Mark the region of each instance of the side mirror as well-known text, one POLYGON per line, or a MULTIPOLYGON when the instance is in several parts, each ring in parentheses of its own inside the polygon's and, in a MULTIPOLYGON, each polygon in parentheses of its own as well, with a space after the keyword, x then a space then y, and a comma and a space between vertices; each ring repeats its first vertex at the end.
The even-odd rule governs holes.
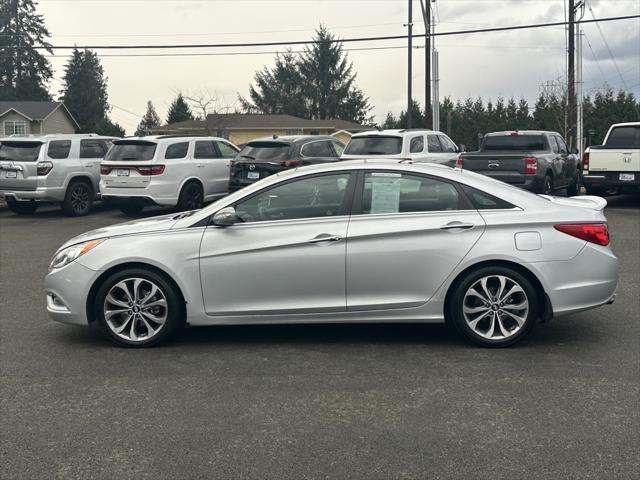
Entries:
POLYGON ((457 147, 459 148, 459 152, 466 152, 466 145, 462 144, 461 144, 457 147))
POLYGON ((575 147, 574 147, 572 148, 571 148, 570 152, 571 154, 575 154, 575 155, 579 154, 579 150, 575 147))
POLYGON ((227 227, 225 226, 230 226, 238 222, 238 218, 236 216, 236 212, 234 207, 227 207, 222 209, 214 214, 211 223, 216 226, 227 227))

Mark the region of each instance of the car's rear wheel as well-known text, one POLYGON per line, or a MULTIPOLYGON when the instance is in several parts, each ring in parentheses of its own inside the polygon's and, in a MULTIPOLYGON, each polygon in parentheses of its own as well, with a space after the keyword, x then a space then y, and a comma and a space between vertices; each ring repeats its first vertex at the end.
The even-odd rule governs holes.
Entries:
POLYGON ((74 181, 67 189, 64 200, 61 205, 64 214, 68 216, 83 216, 89 213, 93 204, 94 194, 92 187, 87 183, 83 181, 74 181))
POLYGON ((552 195, 554 190, 553 185, 553 180, 551 176, 552 175, 547 174, 543 180, 543 181, 540 193, 547 195, 552 195))
POLYGON ((473 272, 457 284, 449 303, 449 320, 464 337, 477 344, 486 347, 505 347, 523 339, 532 329, 536 321, 538 308, 535 290, 531 283, 525 276, 510 268, 496 266, 482 268, 473 272))
POLYGON ((183 187, 179 197, 179 199, 177 207, 179 211, 197 210, 203 207, 204 194, 201 186, 195 182, 189 182, 183 187))
POLYGON ((145 205, 144 201, 137 199, 130 199, 132 200, 123 201, 119 206, 120 211, 128 215, 136 215, 140 213, 143 209, 145 205))
POLYGON ((38 207, 38 202, 32 200, 28 201, 23 201, 7 200, 7 207, 14 213, 18 215, 29 215, 34 214, 38 207))
POLYGON ((163 276, 152 270, 142 269, 128 269, 113 274, 103 282, 96 295, 94 307, 97 321, 109 339, 119 346, 132 347, 148 347, 169 339, 184 325, 184 303, 176 287, 163 276))
POLYGON ((574 196, 579 195, 581 190, 582 184, 582 172, 578 167, 574 172, 573 177, 570 183, 567 188, 567 196, 574 196))

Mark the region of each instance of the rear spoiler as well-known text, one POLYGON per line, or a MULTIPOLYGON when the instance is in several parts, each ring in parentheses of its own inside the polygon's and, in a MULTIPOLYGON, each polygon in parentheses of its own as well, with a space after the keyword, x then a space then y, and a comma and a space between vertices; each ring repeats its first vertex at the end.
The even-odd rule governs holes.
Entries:
POLYGON ((575 196, 567 198, 563 197, 558 197, 546 195, 538 195, 554 203, 564 205, 587 208, 599 211, 603 210, 606 206, 607 202, 604 198, 597 196, 583 195, 585 196, 575 196))

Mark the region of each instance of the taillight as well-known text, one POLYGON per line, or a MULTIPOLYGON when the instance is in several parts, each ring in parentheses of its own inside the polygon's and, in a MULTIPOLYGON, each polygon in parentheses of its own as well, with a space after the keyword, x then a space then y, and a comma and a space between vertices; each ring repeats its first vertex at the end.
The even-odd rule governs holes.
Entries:
POLYGON ((519 132, 518 131, 514 131, 510 133, 510 136, 518 136, 519 134, 519 132))
POLYGON ((111 169, 111 167, 109 166, 105 166, 101 165, 100 170, 101 175, 107 175, 110 173, 111 169))
POLYGON ((524 158, 525 164, 525 174, 528 175, 535 175, 537 172, 538 163, 538 159, 535 157, 526 157, 524 158))
POLYGON ((589 169, 589 151, 585 151, 583 154, 582 161, 582 166, 584 171, 588 171, 589 169))
POLYGON ((164 172, 165 168, 165 165, 152 165, 150 166, 140 166, 136 167, 136 168, 141 175, 145 176, 149 176, 160 175, 164 172))
POLYGON ((37 175, 40 176, 45 176, 51 171, 53 167, 53 163, 48 161, 44 161, 37 164, 37 175))
POLYGON ((464 165, 464 160, 462 156, 460 155, 459 155, 456 160, 455 167, 461 169, 463 169, 464 165))
POLYGON ((290 167, 297 166, 300 164, 300 160, 284 160, 286 161, 282 161, 282 165, 286 167, 290 167))
POLYGON ((610 239, 608 229, 606 224, 558 224, 553 227, 559 231, 577 238, 593 243, 604 246, 608 246, 610 239))

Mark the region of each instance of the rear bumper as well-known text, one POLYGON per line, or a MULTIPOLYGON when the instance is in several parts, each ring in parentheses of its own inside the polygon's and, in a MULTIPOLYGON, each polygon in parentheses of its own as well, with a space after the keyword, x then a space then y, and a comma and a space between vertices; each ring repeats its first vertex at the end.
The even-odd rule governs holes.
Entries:
POLYGON ((608 190, 629 191, 635 192, 640 191, 640 172, 592 172, 583 175, 583 181, 587 190, 592 189, 608 190), (620 174, 634 174, 634 180, 628 181, 620 180, 620 174))
POLYGON ((60 202, 64 200, 65 191, 64 188, 53 188, 47 187, 45 188, 38 188, 34 190, 22 190, 0 189, 0 199, 18 201, 28 201, 32 200, 46 202, 60 202))
POLYGON ((113 199, 117 200, 126 201, 130 199, 141 199, 148 203, 163 206, 177 206, 178 200, 175 185, 168 189, 168 184, 157 184, 159 185, 150 184, 144 188, 129 188, 107 187, 102 181, 100 184, 101 197, 105 200, 109 200, 113 199))

